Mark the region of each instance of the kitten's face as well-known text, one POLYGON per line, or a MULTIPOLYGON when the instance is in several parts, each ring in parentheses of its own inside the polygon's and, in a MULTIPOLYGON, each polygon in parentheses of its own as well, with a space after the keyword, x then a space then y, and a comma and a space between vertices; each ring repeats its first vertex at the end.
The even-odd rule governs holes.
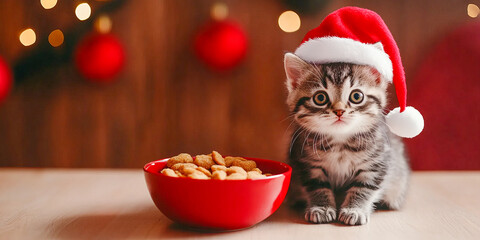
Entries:
POLYGON ((296 122, 311 131, 332 136, 344 135, 348 136, 357 133, 366 131, 378 123, 382 116, 382 111, 386 104, 386 91, 387 83, 376 70, 368 66, 340 63, 319 65, 309 64, 292 54, 287 53, 285 57, 285 67, 287 75, 287 87, 289 91, 287 102, 296 122))

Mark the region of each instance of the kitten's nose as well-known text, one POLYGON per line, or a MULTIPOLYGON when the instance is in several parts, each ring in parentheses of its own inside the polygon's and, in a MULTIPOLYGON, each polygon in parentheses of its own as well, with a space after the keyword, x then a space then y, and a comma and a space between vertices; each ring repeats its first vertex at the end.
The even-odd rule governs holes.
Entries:
POLYGON ((345 104, 341 102, 338 102, 336 103, 332 106, 333 110, 332 110, 338 117, 342 116, 345 111, 346 106, 345 104))
POLYGON ((338 117, 342 116, 345 111, 346 110, 338 109, 337 110, 333 110, 333 111, 338 117))

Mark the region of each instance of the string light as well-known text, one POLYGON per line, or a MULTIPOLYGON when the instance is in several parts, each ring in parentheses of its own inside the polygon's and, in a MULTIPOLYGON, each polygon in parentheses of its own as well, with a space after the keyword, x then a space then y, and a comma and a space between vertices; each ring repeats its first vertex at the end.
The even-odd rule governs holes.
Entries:
POLYGON ((40 0, 40 2, 43 8, 47 9, 51 9, 51 8, 55 7, 56 3, 57 5, 57 0, 40 0))
POLYGON ((89 18, 91 14, 91 8, 89 4, 87 3, 81 3, 76 7, 75 12, 76 15, 79 20, 83 21, 89 18))
POLYGON ((49 43, 54 47, 57 47, 63 44, 64 40, 64 35, 62 31, 58 29, 56 29, 49 34, 48 39, 49 43))
POLYGON ((472 18, 476 18, 480 13, 480 9, 477 5, 473 4, 468 4, 467 8, 467 12, 468 16, 470 16, 472 18))
POLYGON ((228 16, 228 8, 226 4, 224 3, 219 2, 215 3, 211 9, 211 10, 210 14, 213 19, 218 21, 223 20, 228 16))
POLYGON ((29 46, 35 43, 36 41, 36 35, 33 29, 29 28, 21 32, 20 36, 19 37, 20 42, 25 46, 29 46))
POLYGON ((106 15, 101 15, 101 16, 97 18, 94 24, 94 25, 98 32, 103 33, 109 33, 112 27, 112 22, 110 18, 106 15))
POLYGON ((296 13, 292 11, 285 11, 279 16, 278 20, 278 24, 281 29, 285 32, 293 32, 297 31, 300 27, 301 26, 301 22, 300 18, 297 13, 296 13))

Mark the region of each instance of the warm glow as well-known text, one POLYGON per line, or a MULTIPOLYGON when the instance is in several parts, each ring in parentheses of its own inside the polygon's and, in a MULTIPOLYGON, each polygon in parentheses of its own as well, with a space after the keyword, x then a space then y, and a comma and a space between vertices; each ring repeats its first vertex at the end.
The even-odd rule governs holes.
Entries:
POLYGON ((102 15, 96 19, 95 24, 94 24, 96 29, 101 33, 109 33, 112 27, 112 22, 110 18, 106 15, 102 15))
POLYGON ((57 4, 57 0, 40 0, 41 5, 46 9, 50 9, 54 7, 57 4))
POLYGON ((36 39, 36 35, 33 29, 30 28, 25 30, 20 34, 19 38, 20 42, 25 46, 29 46, 35 43, 36 39))
POLYGON ((82 21, 87 19, 90 17, 91 13, 91 9, 89 4, 87 3, 82 3, 78 5, 75 10, 75 13, 78 19, 82 21))
POLYGON ((285 32, 293 32, 297 31, 300 27, 301 26, 301 22, 300 18, 297 13, 296 13, 292 11, 285 11, 279 16, 278 21, 279 27, 285 32))
POLYGON ((470 16, 472 18, 476 18, 480 13, 480 9, 477 5, 473 4, 468 4, 467 8, 467 12, 468 16, 470 16))
POLYGON ((225 19, 228 15, 228 8, 226 5, 226 4, 218 2, 219 3, 215 3, 211 9, 211 17, 216 20, 221 20, 225 19))
POLYGON ((64 36, 62 31, 58 29, 53 31, 49 34, 48 39, 49 43, 54 47, 57 47, 63 44, 64 40, 64 36))

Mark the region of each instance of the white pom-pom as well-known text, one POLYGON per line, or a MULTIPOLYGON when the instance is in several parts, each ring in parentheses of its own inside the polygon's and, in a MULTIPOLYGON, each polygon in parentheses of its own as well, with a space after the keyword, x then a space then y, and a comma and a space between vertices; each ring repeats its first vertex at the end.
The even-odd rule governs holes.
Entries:
POLYGON ((386 123, 389 128, 391 132, 401 137, 408 138, 412 138, 416 136, 421 133, 424 127, 424 121, 423 117, 418 110, 412 107, 406 107, 404 111, 400 113, 400 108, 397 107, 388 113, 386 117, 386 123))

